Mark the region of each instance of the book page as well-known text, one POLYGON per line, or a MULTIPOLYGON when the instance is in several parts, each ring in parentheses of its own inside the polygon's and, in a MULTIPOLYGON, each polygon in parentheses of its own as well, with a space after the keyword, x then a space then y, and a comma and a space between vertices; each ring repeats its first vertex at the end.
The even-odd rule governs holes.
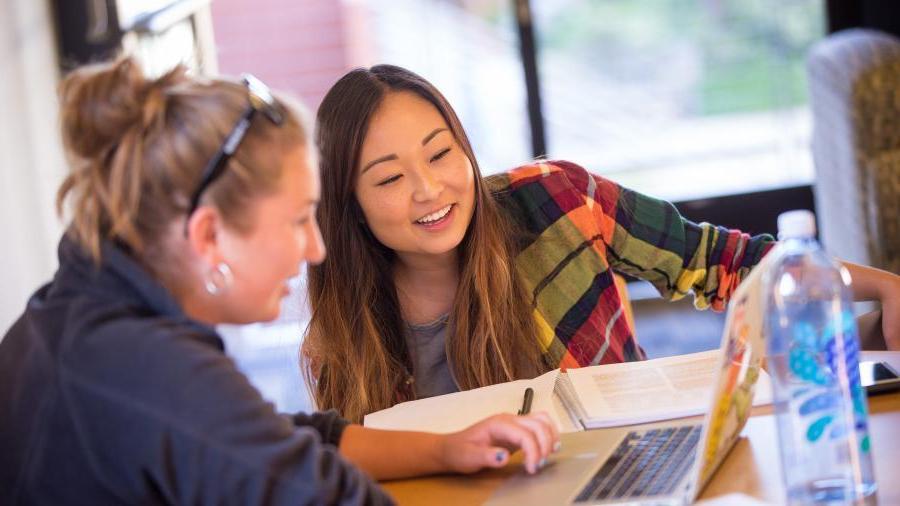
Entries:
POLYGON ((718 350, 640 362, 615 364, 567 370, 568 375, 590 422, 635 423, 633 420, 662 419, 702 413, 709 402, 709 390, 715 369, 718 350))
POLYGON ((421 431, 439 433, 448 433, 461 430, 483 419, 496 414, 505 413, 516 414, 522 405, 525 388, 531 387, 534 391, 531 412, 547 412, 561 431, 571 431, 575 428, 553 398, 553 387, 559 371, 554 370, 531 380, 521 380, 460 392, 402 403, 387 409, 367 415, 364 419, 364 426, 377 429, 421 431))
MULTIPOLYGON (((720 357, 719 349, 640 362, 613 364, 568 370, 567 374, 586 415, 585 425, 590 428, 635 424, 702 414, 708 410, 720 357)), ((769 401, 763 397, 759 397, 757 404, 769 401)))

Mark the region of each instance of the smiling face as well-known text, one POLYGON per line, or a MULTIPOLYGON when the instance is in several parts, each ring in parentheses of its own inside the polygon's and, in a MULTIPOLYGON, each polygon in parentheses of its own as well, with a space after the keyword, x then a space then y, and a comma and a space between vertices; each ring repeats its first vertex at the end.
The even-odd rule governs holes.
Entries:
POLYGON ((220 246, 223 259, 231 268, 234 278, 233 286, 216 301, 224 306, 222 320, 234 323, 247 323, 272 320, 279 315, 281 301, 288 293, 288 280, 298 275, 303 262, 318 263, 324 259, 325 250, 315 216, 315 212, 319 197, 319 179, 305 147, 297 147, 285 156, 282 174, 276 191, 259 199, 250 206, 252 224, 249 231, 242 232, 227 228, 220 234, 220 246))
POLYGON ((372 117, 361 150, 355 194, 364 214, 366 223, 373 234, 382 244, 396 252, 400 258, 442 256, 454 251, 462 241, 473 215, 475 194, 475 182, 472 164, 437 108, 427 101, 410 92, 388 92, 372 117))

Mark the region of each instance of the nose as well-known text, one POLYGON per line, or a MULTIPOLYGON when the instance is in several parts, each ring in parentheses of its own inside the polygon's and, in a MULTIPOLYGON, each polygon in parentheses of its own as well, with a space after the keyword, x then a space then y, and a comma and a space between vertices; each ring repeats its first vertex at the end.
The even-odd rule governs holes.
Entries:
POLYGON ((435 173, 429 167, 423 167, 415 172, 415 184, 413 192, 413 199, 417 202, 427 202, 436 199, 441 193, 444 187, 443 183, 435 173))
POLYGON ((304 256, 306 261, 311 264, 320 264, 325 258, 326 254, 326 250, 319 227, 316 221, 312 220, 311 229, 308 235, 306 251, 304 256))

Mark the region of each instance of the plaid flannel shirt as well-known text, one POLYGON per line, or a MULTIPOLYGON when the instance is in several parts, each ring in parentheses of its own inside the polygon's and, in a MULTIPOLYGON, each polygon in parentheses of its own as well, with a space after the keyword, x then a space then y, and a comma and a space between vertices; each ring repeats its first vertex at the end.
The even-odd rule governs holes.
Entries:
POLYGON ((770 235, 754 236, 705 223, 697 224, 683 218, 672 204, 628 190, 573 163, 562 161, 541 161, 500 174, 487 177, 486 181, 501 209, 507 212, 522 231, 516 265, 529 293, 543 348, 553 362, 564 368, 639 360, 646 358, 624 317, 624 308, 612 275, 613 270, 649 281, 667 299, 676 300, 693 291, 697 308, 724 309, 731 294, 753 266, 757 264, 775 241, 770 235))

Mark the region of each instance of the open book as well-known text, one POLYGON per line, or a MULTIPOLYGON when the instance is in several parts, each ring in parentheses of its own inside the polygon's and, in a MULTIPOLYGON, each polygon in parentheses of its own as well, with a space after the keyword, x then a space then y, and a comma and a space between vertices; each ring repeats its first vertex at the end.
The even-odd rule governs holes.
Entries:
MULTIPOLYGON (((585 367, 561 372, 557 369, 530 380, 519 380, 441 396, 406 402, 366 416, 363 425, 373 428, 400 430, 413 430, 444 433, 460 430, 488 416, 500 413, 516 413, 521 406, 525 389, 530 387, 535 391, 531 410, 548 412, 561 432, 636 424, 704 414, 708 408, 721 355, 719 349, 703 352, 644 361, 585 367)), ((771 404, 770 381, 765 372, 761 370, 754 405, 771 404)))

